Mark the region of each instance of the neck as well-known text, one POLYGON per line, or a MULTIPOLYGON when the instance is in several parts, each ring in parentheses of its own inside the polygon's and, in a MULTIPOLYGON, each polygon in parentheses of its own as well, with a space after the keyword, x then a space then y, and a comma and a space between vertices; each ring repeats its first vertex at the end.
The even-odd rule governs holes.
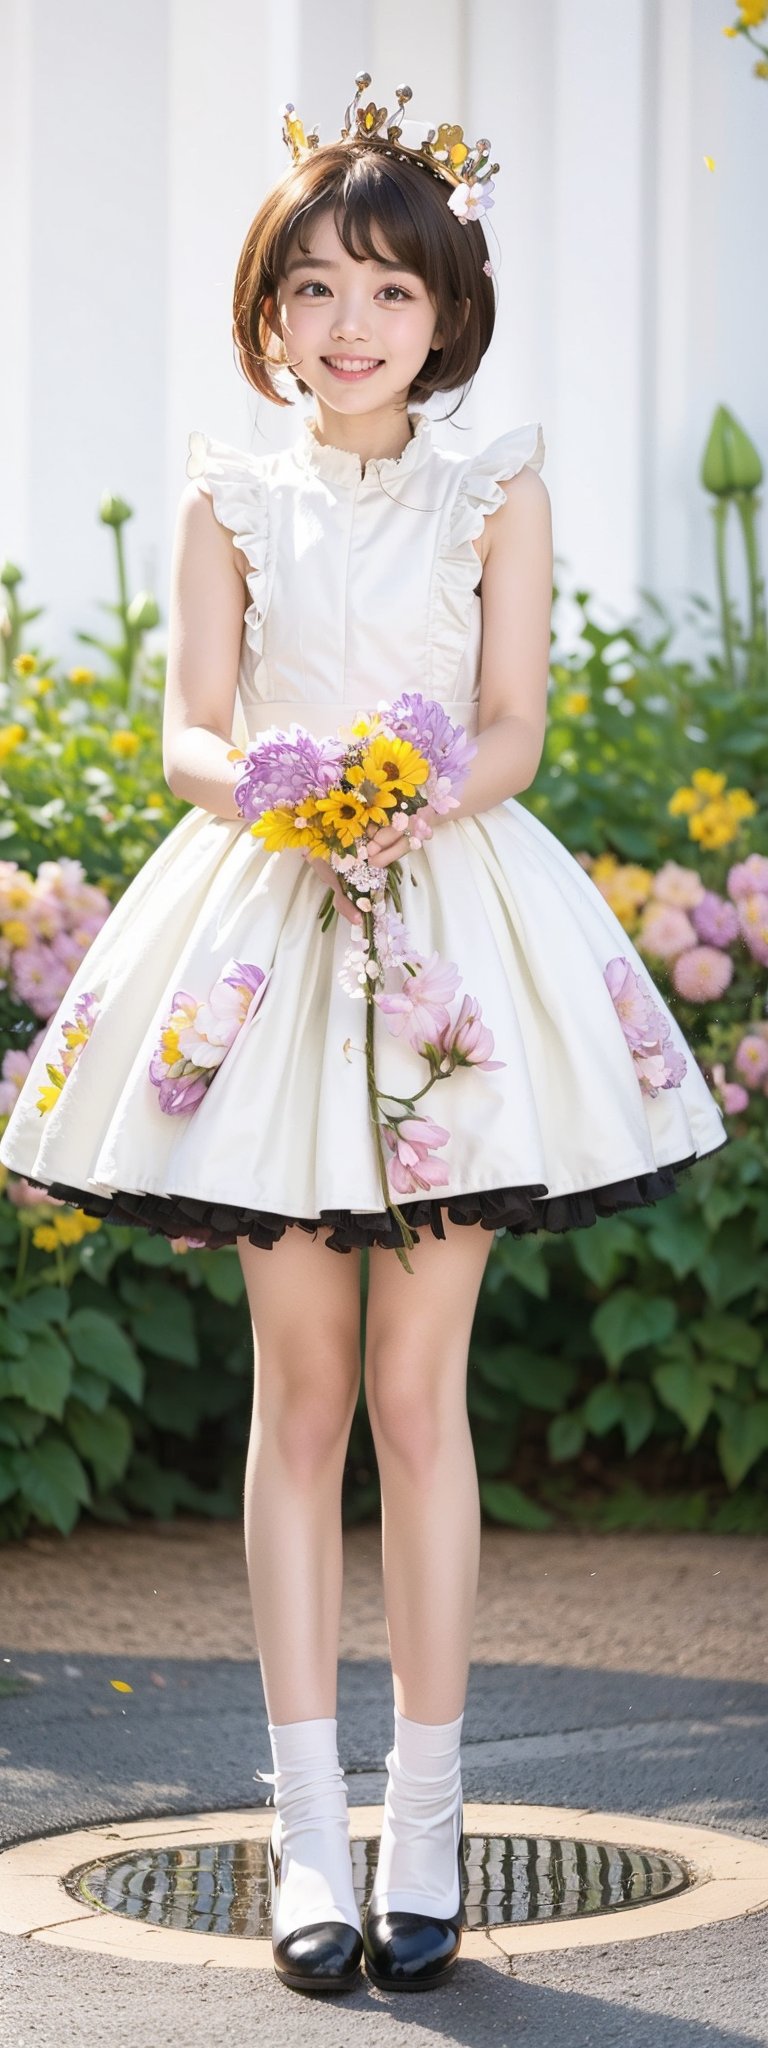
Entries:
POLYGON ((389 408, 359 416, 346 416, 328 406, 315 395, 315 416, 310 422, 318 443, 358 455, 363 465, 368 460, 398 458, 413 438, 413 430, 406 408, 396 409, 389 408))

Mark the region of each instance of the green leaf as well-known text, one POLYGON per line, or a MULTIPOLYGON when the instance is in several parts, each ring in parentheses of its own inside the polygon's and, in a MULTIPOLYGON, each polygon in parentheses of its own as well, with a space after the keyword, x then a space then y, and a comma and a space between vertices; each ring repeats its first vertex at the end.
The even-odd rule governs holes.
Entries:
POLYGON ((122 1477, 129 1460, 133 1444, 133 1434, 128 1417, 114 1405, 97 1415, 75 1401, 68 1405, 66 1419, 68 1432, 78 1452, 92 1466, 98 1491, 104 1491, 122 1477))
POLYGON ((548 1451, 552 1462, 565 1462, 579 1455, 585 1440, 585 1427, 580 1414, 575 1411, 570 1413, 556 1416, 549 1425, 547 1435, 548 1451))
POLYGON ((677 1312, 675 1302, 663 1295, 645 1296, 630 1287, 616 1291, 598 1307, 591 1318, 589 1327, 610 1367, 617 1371, 626 1355, 650 1345, 657 1346, 670 1336, 676 1324, 677 1312))
POLYGON ((67 1335, 74 1355, 79 1364, 92 1369, 137 1403, 141 1400, 144 1383, 144 1368, 130 1339, 113 1317, 95 1309, 82 1308, 74 1311, 67 1325, 67 1335))
POLYGON ((73 1374, 70 1391, 72 1397, 76 1398, 95 1414, 103 1413, 110 1399, 110 1381, 83 1367, 77 1367, 73 1374))
POLYGON ((622 1402, 621 1424, 623 1429, 627 1455, 633 1456, 650 1434, 656 1419, 656 1407, 649 1387, 641 1381, 625 1381, 620 1383, 622 1402))
POLYGON ((684 1424, 694 1441, 700 1434, 712 1409, 712 1393, 704 1375, 695 1365, 683 1363, 662 1363, 653 1371, 653 1382, 660 1399, 684 1424))
POLYGON ((53 1322, 66 1323, 69 1307, 69 1300, 67 1289, 47 1284, 38 1288, 20 1300, 9 1303, 7 1313, 9 1323, 20 1330, 27 1331, 37 1330, 53 1322))
POLYGON ((735 1189, 722 1185, 715 1185, 703 1203, 703 1216, 710 1231, 714 1232, 718 1230, 723 1222, 741 1213, 744 1209, 749 1207, 749 1198, 743 1189, 735 1189))
POLYGON ((18 1453, 13 1450, 0 1449, 0 1504, 12 1498, 19 1491, 18 1468, 18 1453))
POLYGON ((762 1400, 743 1406, 722 1396, 718 1404, 724 1418, 718 1437, 718 1451, 723 1472, 730 1489, 737 1487, 746 1474, 768 1448, 768 1400, 762 1400))
POLYGON ((6 1399, 0 1402, 0 1443, 11 1447, 20 1446, 28 1446, 46 1429, 46 1419, 43 1414, 30 1410, 22 1401, 6 1399))
POLYGON ((718 1238, 710 1241, 708 1253, 700 1268, 700 1278, 706 1293, 716 1308, 726 1308, 731 1301, 752 1293, 758 1283, 758 1272, 754 1256, 744 1231, 732 1224, 722 1229, 718 1238))
POLYGON ((621 1424, 623 1415, 622 1388, 618 1381, 608 1380, 590 1390, 582 1410, 585 1426, 595 1435, 602 1436, 621 1424))
POLYGON ((199 1364, 197 1336, 192 1302, 180 1287, 171 1285, 154 1274, 146 1277, 129 1274, 123 1280, 121 1290, 123 1298, 131 1310, 131 1324, 134 1337, 140 1349, 193 1368, 199 1364))
POLYGON ((654 1214, 647 1233, 648 1246, 659 1262, 670 1267, 676 1278, 681 1279, 696 1270, 707 1254, 710 1241, 709 1233, 700 1213, 687 1210, 680 1201, 664 1201, 654 1214))
POLYGON ((204 1285, 215 1299, 231 1306, 236 1305, 246 1295, 242 1269, 235 1247, 206 1252, 201 1264, 201 1276, 204 1285))
POLYGON ((29 1338, 24 1357, 7 1363, 8 1391, 25 1401, 29 1407, 56 1420, 62 1419, 66 1399, 71 1386, 72 1360, 69 1352, 51 1327, 43 1325, 29 1338))
POLYGON ((481 1504, 486 1513, 495 1521, 511 1526, 538 1531, 551 1527, 553 1518, 551 1514, 526 1496, 520 1489, 509 1481, 481 1480, 479 1489, 481 1504))
POLYGON ((640 1232, 623 1218, 605 1218, 598 1220, 594 1228, 574 1232, 572 1250, 577 1263, 588 1279, 603 1290, 611 1286, 621 1272, 627 1256, 636 1255, 641 1243, 640 1232))
POLYGON ((58 1438, 45 1438, 29 1450, 17 1452, 19 1490, 27 1504, 40 1522, 58 1528, 62 1534, 69 1534, 77 1522, 79 1506, 89 1504, 90 1488, 85 1470, 73 1449, 58 1438))
POLYGON ((726 1314, 714 1314, 709 1317, 695 1320, 690 1326, 690 1334, 703 1351, 721 1352, 727 1361, 749 1367, 756 1366, 761 1358, 764 1347, 760 1330, 742 1318, 726 1314))

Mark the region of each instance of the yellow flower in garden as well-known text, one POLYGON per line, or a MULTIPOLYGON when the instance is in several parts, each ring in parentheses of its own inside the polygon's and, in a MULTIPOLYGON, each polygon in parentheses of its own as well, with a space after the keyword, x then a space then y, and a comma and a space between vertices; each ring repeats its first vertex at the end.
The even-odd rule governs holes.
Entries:
POLYGON ((573 690, 567 694, 563 701, 563 710, 568 715, 580 715, 587 710, 589 703, 589 694, 582 690, 573 690))
POLYGON ((12 947, 19 949, 31 944, 31 934, 28 926, 21 919, 7 919, 1 926, 2 935, 12 947))
POLYGON ((87 684, 95 680, 95 672, 87 667, 81 666, 75 666, 68 673, 68 680, 74 685, 78 686, 87 684))
POLYGON ((734 788, 726 792, 724 801, 730 810, 732 815, 737 818, 753 816, 756 812, 758 807, 756 802, 747 790, 740 788, 734 788))
POLYGON ((254 837, 264 840, 265 850, 272 852, 305 845, 304 830, 295 826, 293 809, 278 806, 265 811, 260 819, 251 825, 250 829, 254 837))
MULTIPOLYGON (((378 801, 393 807, 416 792, 429 777, 429 763, 410 741, 396 736, 378 735, 368 746, 360 763, 347 771, 347 779, 356 785, 368 784, 379 793, 378 801)), ((369 793, 365 799, 370 802, 369 793)))
POLYGON ((768 79, 768 61, 762 59, 756 61, 753 67, 753 76, 763 79, 768 79))
POLYGON ((733 818, 724 804, 714 802, 706 805, 689 819, 689 835, 704 848, 710 850, 717 850, 731 843, 738 833, 738 821, 733 818))
POLYGON ((619 864, 615 856, 609 853, 603 853, 594 860, 591 871, 592 877, 595 881, 608 878, 616 872, 619 864))
POLYGON ((13 659, 12 666, 15 672, 20 675, 28 676, 35 673, 37 666, 36 658, 31 654, 20 654, 13 659))
POLYGON ((738 9, 743 25, 749 28, 757 27, 765 20, 768 13, 768 0, 737 0, 738 9))
POLYGON ((137 753, 140 744, 138 735, 134 732, 127 729, 118 729, 111 735, 110 746, 113 752, 120 758, 127 758, 133 756, 137 753))
POLYGON ((145 802, 146 806, 152 808, 159 808, 164 806, 165 798, 161 792, 151 792, 146 795, 145 802))
POLYGON ((709 797, 715 797, 721 794, 726 785, 726 774, 702 768, 695 770, 691 776, 691 782, 694 789, 709 797))
POLYGON ((46 695, 54 686, 54 682, 52 677, 43 675, 31 678, 28 686, 34 698, 46 695))
POLYGON ((700 800, 695 790, 688 787, 680 787, 674 793, 667 806, 668 813, 673 816, 691 814, 699 808, 700 800))
POLYGON ((358 799, 354 792, 337 789, 317 801, 317 811, 326 826, 345 847, 351 847, 356 839, 362 837, 370 815, 369 807, 358 799))
POLYGON ((18 746, 26 736, 26 729, 21 723, 14 723, 0 728, 0 763, 4 761, 18 746))
POLYGON ((32 1244, 43 1251, 55 1252, 59 1241, 55 1228, 48 1224, 41 1224, 36 1227, 32 1235, 32 1244))

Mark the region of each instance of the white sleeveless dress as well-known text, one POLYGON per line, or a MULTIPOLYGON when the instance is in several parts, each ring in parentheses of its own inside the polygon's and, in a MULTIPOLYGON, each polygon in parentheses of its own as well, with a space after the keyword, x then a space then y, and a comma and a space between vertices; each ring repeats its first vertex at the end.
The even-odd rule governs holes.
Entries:
MULTIPOLYGON (((143 865, 95 937, 45 1033, 0 1142, 2 1164, 90 1214, 218 1247, 244 1237, 267 1249, 293 1224, 318 1232, 331 1250, 402 1241, 381 1194, 362 1052, 365 1004, 347 994, 338 974, 353 929, 340 917, 324 933, 316 915, 327 883, 296 849, 268 853, 247 827, 192 806, 143 865), (269 979, 201 1099, 184 1114, 165 1114, 148 1070, 177 990, 203 1000, 232 961, 256 963, 269 979), (52 1109, 37 1105, 77 997, 93 997, 93 1025, 52 1109)), ((453 961, 494 1038, 495 1071, 460 1067, 421 1104, 451 1136, 440 1155, 446 1183, 397 1201, 412 1228, 444 1237, 444 1216, 503 1232, 560 1231, 675 1192, 677 1172, 729 1142, 721 1114, 689 1046, 618 919, 581 864, 514 796, 477 815, 441 822, 430 841, 403 862, 403 910, 415 947, 453 961), (669 1025, 672 1048, 686 1060, 680 1084, 645 1093, 603 970, 619 955, 640 975, 669 1025)), ((187 467, 249 563, 233 743, 299 722, 320 736, 410 689, 436 699, 471 733, 476 732, 481 639, 480 559, 472 543, 503 499, 501 481, 544 461, 542 429, 535 421, 512 429, 472 456, 437 448, 427 414, 419 413, 403 455, 371 461, 320 443, 308 417, 288 450, 255 456, 193 431, 187 467)), ((375 1012, 377 1081, 389 1094, 412 1096, 428 1077, 423 1058, 375 1012)))

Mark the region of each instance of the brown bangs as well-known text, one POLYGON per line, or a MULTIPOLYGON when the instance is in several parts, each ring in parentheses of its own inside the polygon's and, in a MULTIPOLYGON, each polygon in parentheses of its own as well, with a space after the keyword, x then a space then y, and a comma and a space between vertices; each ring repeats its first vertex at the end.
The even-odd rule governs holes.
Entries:
MULTIPOLYGON (((437 392, 461 390, 470 383, 492 339, 496 311, 492 280, 483 268, 489 252, 480 220, 461 223, 449 208, 450 183, 424 159, 404 158, 388 145, 365 142, 359 147, 340 143, 323 145, 289 171, 271 190, 250 226, 237 265, 233 310, 233 339, 243 374, 257 391, 279 405, 291 404, 275 384, 275 372, 284 365, 281 341, 270 323, 267 301, 275 302, 289 247, 295 238, 300 252, 309 254, 313 228, 321 216, 330 213, 345 251, 357 261, 389 255, 418 274, 434 304, 445 339, 443 347, 431 350, 409 390, 409 402, 422 402, 437 392)), ((294 372, 297 388, 305 395, 309 389, 294 372)))

